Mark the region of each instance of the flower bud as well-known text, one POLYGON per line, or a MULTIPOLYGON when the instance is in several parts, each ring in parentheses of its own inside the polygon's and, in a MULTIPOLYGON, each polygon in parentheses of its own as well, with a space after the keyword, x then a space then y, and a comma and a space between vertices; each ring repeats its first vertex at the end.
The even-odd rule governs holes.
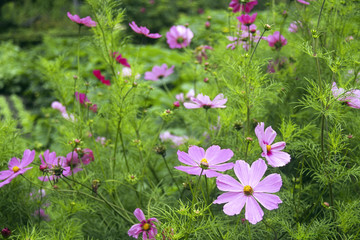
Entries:
POLYGON ((267 31, 271 30, 271 26, 269 24, 265 24, 264 27, 265 31, 267 31))
POLYGON ((133 87, 137 87, 139 85, 135 82, 133 82, 133 87))
POLYGON ((209 21, 213 18, 211 16, 207 16, 207 20, 209 21))
POLYGON ((253 138, 249 137, 246 137, 246 141, 251 142, 253 141, 253 138))
POLYGON ((11 230, 8 228, 4 228, 3 230, 2 228, 1 235, 5 238, 6 238, 10 237, 11 233, 11 230))
POLYGON ((154 148, 154 149, 156 153, 163 156, 164 158, 166 155, 166 149, 164 145, 159 145, 154 148))
POLYGON ((49 167, 48 166, 46 163, 44 163, 39 166, 40 171, 42 171, 42 172, 49 167))
POLYGON ((235 122, 233 126, 235 130, 239 131, 240 130, 243 128, 243 123, 239 120, 235 122))
POLYGON ((77 75, 73 75, 73 79, 76 79, 74 80, 78 79, 78 76, 77 75))
POLYGON ((208 29, 211 27, 211 23, 208 21, 206 21, 205 24, 205 28, 208 29))
POLYGON ((179 101, 175 101, 173 104, 175 108, 176 106, 176 108, 180 107, 180 105, 179 101))
POLYGON ((203 81, 206 83, 210 82, 209 81, 209 78, 206 77, 206 79, 205 77, 203 81))
POLYGON ((185 23, 184 25, 187 29, 189 27, 189 23, 185 23))
POLYGON ((351 134, 347 136, 348 139, 352 139, 353 138, 353 134, 352 136, 351 134))

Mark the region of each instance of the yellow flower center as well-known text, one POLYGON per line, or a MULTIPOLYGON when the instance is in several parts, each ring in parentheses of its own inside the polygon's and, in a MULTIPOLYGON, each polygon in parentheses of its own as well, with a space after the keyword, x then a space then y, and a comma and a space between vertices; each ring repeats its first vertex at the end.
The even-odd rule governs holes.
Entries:
POLYGON ((17 172, 21 169, 17 166, 14 166, 12 169, 15 174, 17 172))
POLYGON ((203 169, 208 169, 209 165, 207 160, 208 159, 204 158, 200 161, 200 167, 203 169))
POLYGON ((142 229, 146 231, 150 229, 150 224, 146 223, 142 226, 142 229))
POLYGON ((271 145, 266 145, 266 148, 268 152, 271 150, 271 145))
POLYGON ((253 190, 251 186, 247 185, 243 187, 245 188, 243 190, 245 195, 251 195, 253 192, 253 190))

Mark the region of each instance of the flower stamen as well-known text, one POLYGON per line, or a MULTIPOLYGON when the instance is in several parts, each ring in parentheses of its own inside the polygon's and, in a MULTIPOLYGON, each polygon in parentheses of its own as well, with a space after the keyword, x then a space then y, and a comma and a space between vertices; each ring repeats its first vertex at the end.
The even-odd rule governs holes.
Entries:
POLYGON ((21 169, 17 166, 14 166, 12 169, 15 174, 17 172, 21 169))
POLYGON ((146 223, 142 226, 142 229, 146 231, 150 229, 150 224, 146 223))
POLYGON ((209 164, 206 158, 203 158, 200 162, 200 167, 204 169, 207 169, 209 166, 209 164))
POLYGON ((271 145, 266 145, 267 152, 270 152, 271 148, 271 145))
POLYGON ((245 188, 243 190, 245 195, 251 195, 253 192, 253 190, 251 186, 247 185, 243 187, 245 188))

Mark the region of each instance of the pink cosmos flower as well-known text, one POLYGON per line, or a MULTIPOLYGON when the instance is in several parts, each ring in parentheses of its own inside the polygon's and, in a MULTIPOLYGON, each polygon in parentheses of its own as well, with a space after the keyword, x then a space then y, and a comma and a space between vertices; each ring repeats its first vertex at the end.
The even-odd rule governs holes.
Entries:
POLYGON ((80 164, 81 162, 85 165, 87 165, 91 162, 94 161, 94 157, 93 152, 91 149, 87 149, 75 149, 75 151, 68 153, 66 157, 66 165, 69 166, 76 166, 80 164))
POLYGON ((279 31, 275 31, 273 35, 269 35, 266 39, 268 42, 270 47, 275 47, 276 50, 280 50, 283 45, 284 47, 287 43, 287 40, 283 37, 285 36, 280 35, 280 33, 279 31))
POLYGON ((166 33, 167 42, 169 46, 171 49, 176 48, 182 48, 187 47, 190 43, 194 35, 190 28, 188 28, 182 25, 177 25, 179 26, 172 26, 169 31, 169 32, 166 33))
MULTIPOLYGON (((194 89, 190 89, 188 93, 186 94, 186 98, 189 99, 191 99, 191 97, 195 97, 195 94, 194 89)), ((184 102, 185 101, 184 94, 185 93, 181 93, 176 95, 176 99, 180 101, 180 102, 184 102)))
POLYGON ((302 25, 300 21, 295 21, 291 23, 288 29, 289 32, 296 33, 298 30, 298 24, 301 28, 302 26, 302 25))
POLYGON ((106 141, 106 139, 107 138, 98 136, 95 141, 98 142, 100 142, 101 145, 105 145, 106 141))
POLYGON ((153 67, 151 72, 145 72, 144 80, 158 81, 170 75, 174 72, 173 70, 175 66, 168 68, 166 64, 161 65, 163 66, 155 66, 153 67))
POLYGON ((90 16, 84 17, 86 18, 81 18, 77 15, 71 15, 71 13, 69 12, 67 12, 67 16, 68 16, 70 20, 81 25, 82 24, 88 27, 96 27, 97 23, 96 22, 92 20, 90 16))
POLYGON ((233 12, 235 13, 236 12, 244 11, 245 13, 249 13, 253 8, 254 6, 258 4, 258 2, 257 0, 253 0, 245 4, 240 2, 242 1, 240 0, 231 0, 230 4, 229 2, 229 7, 233 8, 233 12))
POLYGON ((155 238, 157 234, 157 230, 156 225, 153 223, 159 221, 155 218, 152 218, 146 219, 144 214, 142 210, 140 208, 136 208, 134 212, 135 217, 141 222, 139 223, 134 225, 129 229, 128 234, 128 235, 137 239, 140 233, 141 234, 142 232, 142 236, 143 240, 150 239, 155 239, 155 238))
POLYGON ((132 29, 134 31, 137 33, 145 35, 147 37, 155 39, 162 37, 160 36, 163 36, 158 33, 150 33, 150 30, 147 28, 142 26, 138 27, 136 23, 134 21, 130 23, 129 24, 129 25, 132 29))
POLYGON ((176 146, 179 146, 185 143, 188 139, 188 137, 186 136, 179 136, 173 135, 168 131, 164 131, 166 132, 161 133, 159 137, 162 142, 169 140, 173 142, 176 146))
POLYGON ((179 161, 190 166, 177 166, 173 168, 187 173, 193 175, 198 175, 202 174, 209 178, 213 177, 217 177, 221 175, 218 171, 223 172, 233 168, 234 163, 223 163, 230 160, 233 156, 233 152, 229 149, 223 149, 221 150, 219 146, 215 145, 209 147, 205 152, 203 148, 196 146, 190 146, 188 153, 178 150, 177 154, 179 161))
POLYGON ((226 203, 223 208, 224 213, 230 216, 240 214, 240 213, 245 205, 245 219, 249 221, 250 223, 255 224, 262 220, 264 213, 259 204, 259 203, 264 207, 269 210, 277 209, 279 204, 283 202, 281 200, 278 196, 271 194, 279 191, 282 185, 282 180, 280 175, 275 173, 266 177, 261 181, 260 181, 267 169, 267 166, 264 160, 258 158, 250 167, 249 164, 242 160, 235 161, 234 169, 235 175, 240 181, 240 182, 228 175, 221 175, 216 179, 217 187, 222 191, 228 191, 220 195, 213 203, 216 204, 221 204, 226 203))
POLYGON ((338 88, 335 82, 333 82, 332 86, 332 90, 333 96, 339 100, 339 101, 344 102, 349 106, 353 108, 360 109, 360 90, 357 89, 346 92, 345 91, 343 88, 338 88))
POLYGON ((306 5, 309 5, 310 3, 303 0, 297 0, 298 2, 306 5))
POLYGON ((73 173, 75 173, 82 170, 83 169, 75 169, 71 170, 70 166, 67 165, 65 157, 61 156, 57 157, 55 152, 51 152, 51 154, 49 150, 46 150, 43 154, 42 156, 40 153, 39 157, 41 161, 40 169, 43 173, 44 171, 44 176, 41 176, 37 178, 41 181, 51 181, 56 180, 62 177, 63 176, 69 176, 73 173))
POLYGON ((66 110, 66 107, 61 104, 61 103, 57 101, 53 101, 55 102, 52 102, 51 106, 54 110, 55 109, 59 110, 64 118, 68 120, 74 120, 74 116, 73 114, 69 114, 71 115, 69 116, 66 110))
POLYGON ((105 77, 102 75, 100 70, 93 70, 93 72, 94 76, 104 84, 109 86, 111 85, 110 80, 105 80, 105 77))
POLYGON ((14 157, 9 161, 8 166, 9 170, 5 170, 0 172, 0 183, 0 188, 7 184, 9 184, 13 179, 19 175, 23 174, 27 171, 31 169, 33 167, 27 168, 26 167, 33 162, 35 155, 35 150, 32 151, 28 149, 24 151, 22 160, 19 159, 14 157))
POLYGON ((256 20, 257 14, 258 13, 254 13, 253 15, 244 14, 236 18, 241 22, 239 23, 241 23, 247 26, 249 26, 256 20))
POLYGON ((34 217, 39 218, 39 217, 45 221, 50 221, 50 218, 48 214, 46 214, 44 209, 41 208, 36 210, 35 211, 33 214, 34 217))
POLYGON ((286 145, 286 143, 282 141, 274 144, 272 144, 277 134, 271 127, 267 127, 265 131, 264 130, 264 124, 262 121, 255 129, 255 133, 258 139, 259 143, 259 144, 263 151, 262 156, 263 157, 265 157, 268 162, 268 164, 272 166, 273 167, 280 167, 285 165, 290 162, 290 156, 287 152, 282 152, 286 145))
POLYGON ((203 60, 203 57, 206 61, 208 58, 208 57, 205 50, 212 50, 214 49, 210 46, 206 45, 201 45, 196 48, 194 54, 195 52, 195 56, 198 62, 201 64, 203 60))
POLYGON ((113 52, 112 56, 113 54, 113 56, 116 60, 116 61, 124 66, 129 68, 131 67, 126 58, 123 58, 122 55, 117 52, 113 52))
POLYGON ((224 105, 227 101, 226 97, 224 100, 224 95, 222 94, 218 94, 211 102, 210 97, 201 93, 199 94, 198 94, 196 98, 192 97, 189 99, 194 103, 184 103, 185 108, 189 109, 200 108, 208 109, 211 108, 226 108, 226 106, 224 105))
POLYGON ((75 92, 75 96, 76 98, 80 103, 80 104, 85 106, 86 107, 90 106, 89 109, 94 112, 96 113, 97 111, 97 106, 96 104, 92 104, 90 100, 87 98, 86 94, 77 92, 75 92))

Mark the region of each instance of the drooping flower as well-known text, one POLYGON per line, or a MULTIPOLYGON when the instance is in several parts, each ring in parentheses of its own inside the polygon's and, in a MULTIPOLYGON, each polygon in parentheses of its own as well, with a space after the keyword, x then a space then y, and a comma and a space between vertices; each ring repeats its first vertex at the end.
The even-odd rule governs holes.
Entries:
POLYGON ((142 26, 138 27, 136 23, 134 21, 130 23, 129 24, 129 25, 132 29, 134 31, 137 33, 145 35, 147 37, 155 39, 162 37, 160 36, 163 36, 158 33, 150 33, 150 30, 147 28, 142 26))
POLYGON ((284 141, 272 144, 277 134, 270 126, 265 129, 267 130, 264 130, 264 124, 262 121, 255 129, 255 133, 258 139, 260 147, 261 147, 263 151, 262 153, 262 157, 266 157, 265 158, 272 167, 280 167, 285 165, 290 162, 291 156, 287 153, 281 151, 285 148, 286 144, 284 141))
POLYGON ((259 203, 264 207, 269 210, 277 209, 279 204, 283 202, 281 200, 278 196, 271 194, 279 191, 282 185, 282 180, 280 175, 275 173, 266 177, 261 181, 260 181, 267 169, 267 166, 264 160, 258 159, 250 167, 249 164, 242 160, 235 161, 234 170, 236 176, 240 181, 240 182, 228 175, 221 175, 216 180, 217 186, 221 191, 225 191, 227 192, 222 194, 212 203, 217 204, 221 204, 226 203, 223 208, 224 213, 230 216, 240 214, 245 205, 245 217, 250 223, 255 224, 262 220, 264 213, 259 204, 259 203))
POLYGON ((91 149, 85 148, 87 149, 75 149, 75 151, 68 153, 66 157, 66 164, 69 166, 75 167, 81 164, 82 162, 85 166, 86 165, 90 164, 90 162, 94 161, 94 157, 93 152, 91 149))
POLYGON ((175 66, 173 66, 169 68, 168 67, 166 64, 164 64, 160 66, 155 66, 153 67, 151 72, 145 72, 144 80, 158 81, 170 75, 175 71, 173 70, 175 66))
POLYGON ((86 18, 81 18, 77 15, 73 15, 69 12, 67 12, 67 16, 68 16, 70 20, 81 25, 82 24, 88 27, 96 27, 97 23, 96 22, 92 20, 90 16, 84 17, 86 18))
POLYGON ((281 32, 277 31, 272 35, 270 35, 266 37, 266 39, 268 42, 270 47, 275 47, 276 50, 280 50, 281 48, 287 44, 287 40, 283 37, 285 36, 280 35, 280 33, 281 32))
POLYGON ((349 106, 353 108, 360 109, 360 90, 357 89, 351 90, 347 92, 342 88, 339 89, 334 81, 332 85, 332 90, 333 96, 339 100, 339 101, 344 102, 349 106))
POLYGON ((206 53, 206 50, 212 50, 214 49, 210 46, 206 45, 202 45, 200 46, 199 46, 195 49, 194 54, 195 52, 195 56, 198 62, 201 64, 203 60, 203 57, 206 61, 208 58, 208 57, 206 53))
POLYGON ((23 174, 27 171, 31 169, 33 167, 26 168, 27 166, 33 162, 35 155, 35 150, 30 150, 28 149, 24 151, 22 160, 18 159, 19 158, 14 157, 9 161, 8 166, 9 170, 5 170, 0 172, 0 183, 0 187, 2 187, 5 185, 10 183, 13 179, 19 175, 23 174))
POLYGON ((109 86, 111 85, 110 80, 106 80, 104 76, 102 75, 100 70, 93 70, 93 72, 94 76, 104 84, 109 86))
POLYGON ((176 146, 179 146, 185 143, 188 139, 188 137, 186 136, 177 136, 172 134, 168 131, 164 131, 166 132, 161 133, 159 137, 162 142, 169 140, 173 142, 176 146))
POLYGON ((244 14, 236 18, 239 20, 240 24, 241 23, 247 26, 249 26, 253 23, 255 22, 257 15, 257 13, 255 13, 252 15, 244 14))
POLYGON ((122 55, 117 52, 113 52, 112 56, 116 59, 116 61, 126 67, 131 68, 131 67, 126 58, 123 58, 122 55))
POLYGON ((43 176, 37 178, 41 181, 51 181, 56 180, 64 176, 69 176, 73 173, 75 173, 82 170, 83 169, 75 169, 71 170, 70 166, 67 165, 65 157, 61 156, 57 157, 55 152, 51 152, 51 154, 49 150, 46 150, 43 154, 42 156, 40 153, 39 157, 41 161, 40 170, 44 173, 43 176))
POLYGON ((297 0, 298 2, 306 5, 309 5, 310 3, 303 0, 297 0))
POLYGON ((144 240, 149 239, 155 239, 155 238, 157 234, 157 230, 156 225, 153 223, 159 221, 155 218, 152 218, 146 219, 144 214, 142 210, 140 208, 136 208, 134 212, 135 217, 138 219, 140 223, 134 225, 129 229, 128 234, 128 235, 137 239, 140 233, 141 234, 142 232, 142 237, 144 240))
POLYGON ((74 120, 74 116, 73 114, 69 114, 71 115, 69 116, 66 110, 66 107, 61 104, 61 103, 57 101, 53 101, 55 102, 52 102, 51 106, 54 110, 55 109, 59 110, 64 118, 68 120, 74 120))
POLYGON ((179 26, 172 26, 169 31, 169 32, 166 33, 167 42, 169 46, 171 49, 176 48, 182 48, 187 47, 190 43, 194 35, 190 28, 188 28, 182 25, 177 25, 179 26))
POLYGON ((227 101, 223 94, 218 94, 211 102, 210 97, 201 93, 199 94, 198 94, 196 98, 194 97, 192 97, 190 98, 193 103, 189 103, 185 102, 184 104, 185 108, 189 109, 200 108, 208 109, 211 108, 226 108, 226 106, 224 105, 227 101))
POLYGON ((88 107, 89 105, 89 109, 94 112, 97 112, 97 105, 92 103, 91 102, 87 97, 85 93, 83 93, 75 92, 75 95, 76 99, 81 103, 79 104, 86 106, 84 107, 88 107))
POLYGON ((173 168, 187 173, 193 175, 198 175, 202 174, 209 178, 213 177, 217 177, 221 175, 218 171, 223 172, 233 168, 234 164, 230 162, 231 163, 224 163, 231 159, 233 155, 232 150, 228 149, 221 149, 218 145, 214 145, 209 147, 205 152, 203 148, 196 146, 191 146, 188 151, 188 153, 178 150, 177 154, 179 161, 190 166, 177 166, 173 168))
POLYGON ((254 6, 258 4, 258 2, 257 0, 253 0, 247 3, 242 3, 241 0, 231 0, 230 4, 229 2, 229 7, 230 7, 234 10, 231 10, 235 13, 236 12, 244 11, 245 13, 249 13, 253 8, 254 6))

